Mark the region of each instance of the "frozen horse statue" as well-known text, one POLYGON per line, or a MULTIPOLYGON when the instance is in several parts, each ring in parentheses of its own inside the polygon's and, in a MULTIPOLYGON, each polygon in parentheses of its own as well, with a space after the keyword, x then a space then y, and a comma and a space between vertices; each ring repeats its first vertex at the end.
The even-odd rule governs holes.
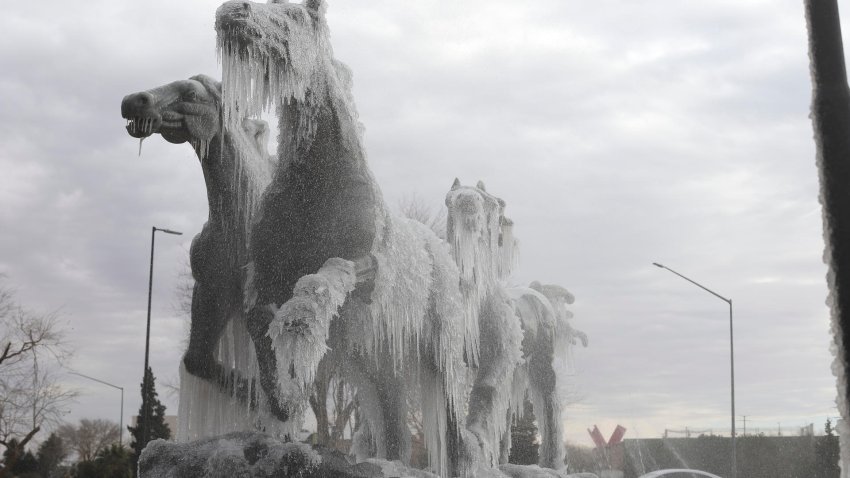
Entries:
POLYGON ((476 376, 471 392, 465 427, 476 437, 481 460, 490 468, 498 464, 502 437, 510 432, 507 417, 510 406, 512 384, 515 367, 522 361, 522 338, 521 321, 515 315, 513 305, 502 283, 516 262, 516 242, 512 236, 512 225, 503 213, 505 205, 504 201, 488 193, 481 181, 476 187, 464 186, 456 179, 446 197, 447 215, 447 239, 460 272, 460 287, 464 298, 465 314, 477 321, 480 335, 478 352, 469 363, 476 376))
MULTIPOLYGON (((566 349, 579 336, 585 346, 587 342, 584 334, 571 328, 566 320, 572 315, 564 306, 574 302, 573 295, 563 287, 556 285, 543 285, 535 281, 528 287, 512 287, 507 292, 512 300, 517 317, 521 320, 523 332, 522 348, 524 360, 514 371, 512 386, 512 397, 508 412, 509 421, 523 410, 523 397, 528 396, 531 400, 533 411, 538 420, 538 427, 541 438, 539 453, 539 466, 556 469, 563 467, 565 455, 560 405, 557 393, 557 377, 554 367, 555 353, 566 349)), ((510 433, 503 436, 500 461, 506 462, 510 446, 510 433)))
POLYGON ((447 235, 460 270, 461 284, 468 313, 478 317, 480 334, 479 358, 476 377, 470 396, 466 427, 477 437, 483 460, 491 466, 506 462, 510 446, 510 424, 514 415, 522 410, 525 396, 530 395, 542 438, 539 465, 546 468, 561 469, 564 463, 563 437, 553 364, 555 350, 560 348, 562 340, 572 341, 577 335, 586 343, 586 336, 572 329, 566 321, 571 315, 564 305, 574 302, 572 294, 562 287, 534 282, 530 287, 506 288, 504 284, 516 261, 518 247, 513 234, 513 222, 504 215, 505 201, 487 192, 481 181, 475 187, 464 186, 456 179, 445 199, 448 211, 447 235))
POLYGON ((361 396, 361 415, 368 421, 376 456, 403 460, 410 433, 405 423, 405 385, 419 381, 430 464, 441 476, 449 476, 450 463, 448 451, 458 449, 451 443, 461 432, 457 424, 465 400, 464 351, 477 341, 477 325, 468 323, 461 309, 457 268, 448 249, 425 225, 390 215, 367 164, 358 118, 351 92, 351 73, 333 57, 322 0, 309 0, 302 4, 231 1, 223 4, 216 13, 218 45, 223 65, 224 123, 243 115, 255 115, 272 106, 277 109, 279 130, 278 167, 264 195, 251 232, 250 253, 252 262, 247 287, 248 328, 255 346, 265 407, 283 423, 296 423, 306 404, 305 396, 320 361, 327 356, 341 361, 361 396))
POLYGON ((181 417, 178 435, 181 439, 196 438, 214 431, 220 433, 245 429, 253 414, 247 407, 233 407, 228 397, 240 395, 243 402, 250 402, 251 382, 236 383, 232 370, 240 371, 239 377, 256 376, 256 364, 250 347, 240 346, 239 342, 248 342, 242 307, 242 295, 248 244, 247 227, 256 211, 261 193, 269 182, 272 164, 267 151, 268 125, 262 120, 245 119, 232 128, 222 123, 221 83, 205 75, 198 75, 186 80, 176 81, 148 90, 128 95, 122 100, 121 113, 128 122, 128 134, 141 140, 157 133, 171 143, 190 143, 199 158, 207 190, 209 217, 202 231, 193 240, 190 252, 191 269, 195 282, 192 298, 190 336, 181 371, 181 417), (187 408, 193 394, 203 396, 204 410, 187 408))

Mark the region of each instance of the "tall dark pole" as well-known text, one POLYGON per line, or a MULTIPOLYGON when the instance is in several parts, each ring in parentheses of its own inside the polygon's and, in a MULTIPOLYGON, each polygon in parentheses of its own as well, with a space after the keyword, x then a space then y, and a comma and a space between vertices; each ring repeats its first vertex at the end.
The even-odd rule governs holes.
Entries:
MULTIPOLYGON (((825 260, 829 270, 827 277, 830 294, 829 302, 835 330, 834 341, 837 347, 836 362, 845 380, 838 379, 839 410, 844 420, 850 418, 847 404, 850 399, 850 393, 845 384, 850 375, 846 364, 850 364, 850 188, 850 91, 848 85, 838 5, 837 0, 805 0, 805 8, 808 27, 809 51, 813 88, 811 117, 814 127, 818 169, 821 188, 820 201, 823 208, 825 251, 825 260)), ((848 476, 846 462, 841 476, 848 476)), ((846 443, 842 439, 841 446, 846 449, 846 443)))
POLYGON ((149 441, 149 418, 149 405, 147 402, 147 380, 149 365, 150 332, 151 320, 152 286, 155 240, 155 233, 159 231, 180 236, 182 233, 176 231, 154 227, 152 227, 151 234, 151 245, 150 260, 149 285, 147 311, 146 339, 145 348, 144 369, 142 387, 142 404, 143 416, 141 417, 143 425, 143 445, 149 441))
POLYGON ((710 293, 715 296, 728 303, 729 307, 730 348, 731 390, 731 478, 736 478, 737 474, 736 453, 735 394, 734 363, 734 346, 733 323, 733 311, 732 300, 722 296, 702 285, 675 271, 659 263, 652 263, 657 267, 667 270, 710 293))

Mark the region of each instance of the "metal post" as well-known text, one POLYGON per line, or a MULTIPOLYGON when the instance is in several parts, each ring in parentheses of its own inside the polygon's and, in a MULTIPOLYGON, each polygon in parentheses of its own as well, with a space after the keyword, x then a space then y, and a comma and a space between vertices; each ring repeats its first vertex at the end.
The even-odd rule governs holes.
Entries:
POLYGON ((143 409, 142 424, 143 428, 142 441, 143 447, 148 441, 149 433, 148 406, 147 402, 146 385, 149 362, 150 329, 151 321, 152 283, 154 257, 155 237, 156 227, 152 227, 151 234, 150 266, 149 279, 149 285, 147 309, 146 338, 145 345, 144 368, 142 386, 142 411, 143 409))
POLYGON ((732 299, 728 299, 730 324, 730 366, 731 388, 731 432, 732 450, 731 459, 732 472, 731 477, 736 478, 737 475, 736 444, 735 401, 734 356, 733 313, 732 299))
POLYGON ((154 226, 151 231, 151 246, 150 259, 149 282, 146 333, 145 350, 142 398, 142 408, 143 412, 142 421, 143 432, 142 437, 144 446, 149 440, 149 406, 145 392, 145 387, 149 363, 150 334, 151 320, 152 286, 153 269, 154 261, 155 233, 159 231, 180 236, 183 233, 167 229, 158 228, 154 226))
MULTIPOLYGON (((830 294, 828 300, 834 325, 834 339, 838 364, 850 362, 850 247, 850 197, 847 193, 847 185, 850 178, 850 122, 850 89, 848 85, 838 0, 804 0, 808 28, 809 54, 813 88, 811 116, 814 129, 820 187, 820 199, 823 209, 825 252, 824 256, 829 268, 827 278, 830 294)), ((839 412, 844 420, 850 419, 850 412, 846 405, 850 395, 850 387, 838 387, 838 393, 844 395, 840 401, 839 412)), ((850 376, 850 370, 844 365, 835 370, 840 382, 850 376)), ((848 445, 844 439, 840 443, 842 457, 847 457, 848 445)), ((848 476, 848 461, 842 458, 842 476, 848 476)))
POLYGON ((652 263, 657 267, 667 270, 697 286, 728 303, 729 307, 730 331, 730 342, 731 398, 731 478, 737 478, 736 445, 735 400, 734 375, 734 346, 733 323, 733 309, 732 300, 720 295, 704 286, 681 274, 659 263, 652 263))

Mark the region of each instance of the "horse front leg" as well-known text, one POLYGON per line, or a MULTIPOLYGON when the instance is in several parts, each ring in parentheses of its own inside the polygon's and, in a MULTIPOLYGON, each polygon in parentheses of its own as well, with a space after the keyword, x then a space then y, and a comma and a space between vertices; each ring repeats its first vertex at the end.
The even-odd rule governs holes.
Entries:
POLYGON ((520 322, 506 296, 497 290, 486 298, 481 305, 479 314, 480 354, 479 365, 470 395, 466 427, 476 437, 484 462, 490 466, 498 465, 500 457, 500 443, 510 424, 504 420, 510 404, 512 379, 516 368, 522 359, 522 333, 520 322))
POLYGON ((564 466, 565 453, 562 437, 561 412, 556 389, 556 375, 553 365, 553 337, 546 333, 539 333, 529 364, 529 372, 531 395, 534 413, 538 420, 538 427, 541 438, 541 442, 539 450, 539 466, 546 468, 559 469, 564 466))
POLYGON ((278 392, 278 386, 279 382, 276 358, 272 346, 272 341, 267 335, 268 328, 274 317, 274 308, 255 306, 248 312, 247 327, 249 334, 254 344, 259 372, 259 383, 267 399, 268 411, 281 422, 287 422, 291 416, 291 410, 281 402, 278 392))
MULTIPOLYGON (((306 408, 308 389, 312 386, 319 363, 326 352, 331 322, 357 284, 358 270, 356 263, 338 258, 331 258, 314 274, 310 274, 299 278, 293 289, 292 297, 278 308, 271 304, 253 306, 248 317, 249 332, 254 343, 260 371, 260 384, 266 395, 270 411, 281 421, 286 421, 306 408)), ((369 274, 367 267, 360 275, 366 280, 369 274)))

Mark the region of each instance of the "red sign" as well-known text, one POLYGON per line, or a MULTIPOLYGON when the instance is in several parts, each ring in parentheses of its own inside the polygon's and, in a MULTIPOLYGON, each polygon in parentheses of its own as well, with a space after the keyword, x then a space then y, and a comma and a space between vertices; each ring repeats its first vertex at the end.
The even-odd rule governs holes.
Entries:
POLYGON ((627 429, 621 426, 622 425, 618 425, 608 441, 608 445, 612 445, 620 443, 622 440, 627 429))
POLYGON ((588 429, 588 432, 597 448, 603 448, 607 445, 604 438, 596 425, 595 424, 592 430, 588 429))

